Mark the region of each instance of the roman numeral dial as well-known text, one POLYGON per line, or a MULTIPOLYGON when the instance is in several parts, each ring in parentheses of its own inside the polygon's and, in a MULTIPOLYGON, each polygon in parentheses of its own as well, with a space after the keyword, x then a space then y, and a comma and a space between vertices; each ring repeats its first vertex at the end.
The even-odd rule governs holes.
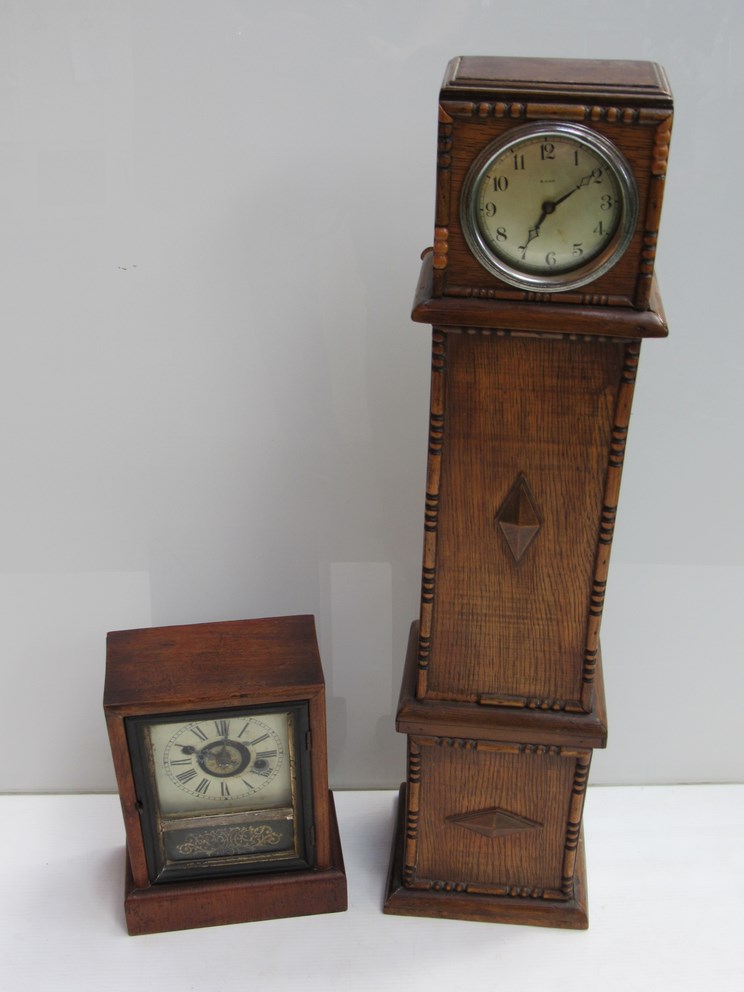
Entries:
POLYGON ((291 715, 286 712, 260 712, 210 716, 188 721, 155 722, 149 727, 158 795, 162 812, 166 814, 180 814, 191 812, 248 809, 292 804, 290 754, 292 746, 291 715))

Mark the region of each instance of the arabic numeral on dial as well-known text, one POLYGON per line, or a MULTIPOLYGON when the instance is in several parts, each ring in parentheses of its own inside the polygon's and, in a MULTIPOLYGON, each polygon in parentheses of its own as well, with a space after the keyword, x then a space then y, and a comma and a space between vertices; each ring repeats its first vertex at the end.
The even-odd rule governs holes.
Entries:
POLYGON ((606 232, 603 221, 600 220, 594 229, 593 228, 593 233, 602 236, 606 234, 606 232))
POLYGON ((550 142, 546 142, 541 145, 541 161, 551 160, 555 160, 555 145, 550 142))
POLYGON ((509 183, 507 177, 502 175, 503 176, 493 176, 493 188, 494 192, 505 192, 508 188, 509 183))
POLYGON ((524 154, 515 154, 513 158, 515 171, 523 171, 525 168, 525 159, 524 154))
POLYGON ((500 227, 496 229, 495 237, 496 242, 503 242, 507 240, 507 233, 505 227, 500 227))
POLYGON ((572 247, 572 254, 578 258, 584 254, 583 243, 574 243, 572 247))
POLYGON ((555 251, 549 251, 545 257, 545 261, 548 266, 553 266, 557 264, 557 257, 555 251))
POLYGON ((614 202, 613 197, 609 194, 604 194, 601 198, 601 209, 607 211, 612 210, 614 206, 614 202))
POLYGON ((488 218, 492 218, 496 215, 497 211, 496 204, 490 201, 484 205, 484 212, 488 218))

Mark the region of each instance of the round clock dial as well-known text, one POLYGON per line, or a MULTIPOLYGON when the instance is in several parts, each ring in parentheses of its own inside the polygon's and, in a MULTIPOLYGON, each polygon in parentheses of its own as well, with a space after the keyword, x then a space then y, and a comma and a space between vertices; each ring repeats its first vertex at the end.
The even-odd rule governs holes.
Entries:
POLYGON ((461 216, 463 231, 471 251, 485 268, 510 285, 538 291, 559 291, 575 288, 601 276, 622 256, 634 232, 638 213, 638 192, 629 166, 615 147, 602 136, 579 124, 534 124, 514 130, 485 149, 468 173, 463 190, 461 216))
POLYGON ((256 809, 291 804, 288 713, 246 713, 179 723, 166 722, 151 724, 149 731, 160 809, 165 814, 213 810, 256 809))

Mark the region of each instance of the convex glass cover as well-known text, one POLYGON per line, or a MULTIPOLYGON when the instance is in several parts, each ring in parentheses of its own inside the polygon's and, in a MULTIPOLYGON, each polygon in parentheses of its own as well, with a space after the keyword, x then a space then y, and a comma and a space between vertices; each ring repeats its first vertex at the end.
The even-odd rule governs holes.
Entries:
POLYGON ((580 124, 552 123, 522 126, 487 146, 474 162, 465 179, 461 201, 461 219, 464 235, 473 254, 486 269, 512 286, 540 291, 559 291, 574 288, 598 277, 621 257, 634 233, 638 212, 638 195, 633 175, 625 159, 609 140, 580 124))

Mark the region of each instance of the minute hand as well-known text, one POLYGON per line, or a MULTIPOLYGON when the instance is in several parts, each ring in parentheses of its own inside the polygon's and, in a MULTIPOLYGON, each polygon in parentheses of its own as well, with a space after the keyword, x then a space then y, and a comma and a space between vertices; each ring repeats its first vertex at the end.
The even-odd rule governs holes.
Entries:
POLYGON ((593 172, 581 179, 578 184, 568 191, 568 192, 552 203, 552 209, 554 210, 559 204, 563 202, 578 190, 588 185, 594 180, 601 181, 596 174, 598 170, 593 170, 593 172))

